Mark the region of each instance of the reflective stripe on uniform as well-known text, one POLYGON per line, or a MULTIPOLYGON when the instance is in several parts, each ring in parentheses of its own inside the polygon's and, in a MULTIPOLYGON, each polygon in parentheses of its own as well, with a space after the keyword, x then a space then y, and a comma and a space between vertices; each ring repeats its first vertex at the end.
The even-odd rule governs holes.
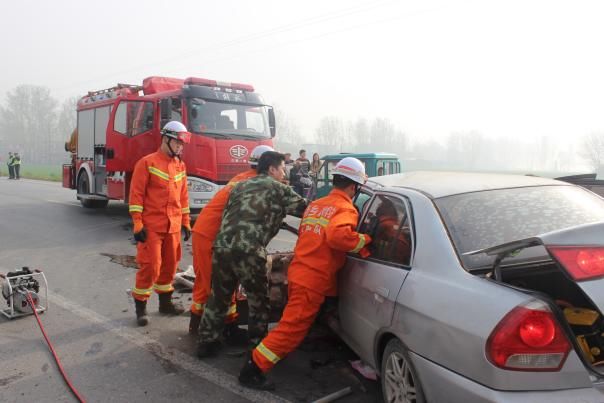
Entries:
POLYGON ((302 220, 301 225, 314 225, 318 224, 323 227, 327 227, 328 223, 331 221, 323 217, 307 217, 302 220))
POLYGON ((231 181, 227 183, 227 186, 234 187, 240 182, 237 181, 231 181))
POLYGON ((188 207, 184 207, 186 208, 182 208, 181 211, 183 214, 187 214, 190 213, 190 208, 188 207))
POLYGON ((229 315, 233 315, 237 313, 237 305, 235 304, 231 304, 227 312, 227 316, 229 315))
POLYGON ((174 178, 174 181, 178 181, 182 180, 186 175, 186 172, 181 172, 177 174, 176 174, 174 178))
POLYGON ((139 295, 150 296, 152 292, 152 289, 140 289, 135 287, 132 289, 132 293, 139 295))
POLYGON ((359 241, 353 250, 352 250, 349 252, 355 253, 359 252, 365 245, 366 241, 366 239, 364 235, 363 234, 359 234, 359 241))
POLYGON ((143 206, 141 205, 129 205, 129 212, 143 212, 143 206))
POLYGON ((195 309, 199 311, 203 311, 205 306, 205 304, 204 304, 193 302, 192 304, 195 309))
POLYGON ((282 358, 280 358, 270 350, 261 342, 256 348, 256 349, 261 355, 274 364, 276 364, 282 358))
POLYGON ((150 166, 148 169, 150 173, 159 177, 162 179, 169 181, 169 174, 162 171, 155 167, 150 166))
POLYGON ((154 284, 153 287, 153 289, 157 291, 161 291, 168 292, 174 290, 172 284, 168 284, 164 285, 154 284))

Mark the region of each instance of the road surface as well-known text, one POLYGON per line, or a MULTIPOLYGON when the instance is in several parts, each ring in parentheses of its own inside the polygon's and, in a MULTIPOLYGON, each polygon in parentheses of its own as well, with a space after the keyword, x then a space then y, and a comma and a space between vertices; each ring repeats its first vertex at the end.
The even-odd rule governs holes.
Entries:
MULTIPOLYGON (((376 402, 381 400, 376 382, 367 381, 351 369, 348 360, 356 358, 347 348, 327 334, 314 337, 277 366, 270 376, 278 384, 275 393, 258 392, 240 387, 235 379, 242 362, 241 348, 227 348, 219 357, 201 361, 195 355, 195 341, 187 334, 188 316, 164 317, 157 313, 157 296, 149 301, 150 325, 143 328, 136 327, 134 309, 125 291, 133 286, 135 271, 132 258, 135 254, 127 208, 123 203, 111 202, 105 210, 83 209, 75 198, 75 192, 61 187, 59 183, 29 180, 12 181, 0 176, 0 274, 25 266, 42 269, 49 280, 49 310, 40 317, 73 383, 88 402, 194 402, 302 402, 311 401, 348 386, 353 387, 353 394, 339 400, 343 402, 376 402)), ((64 384, 33 316, 10 320, 0 316, 0 402, 75 402, 64 384)), ((270 245, 271 250, 290 250, 296 240, 292 235, 282 231, 270 245)), ((190 240, 184 247, 181 268, 185 269, 192 262, 190 240)), ((190 305, 190 294, 177 294, 185 306, 190 305)), ((0 308, 6 308, 4 301, 0 299, 0 308)))

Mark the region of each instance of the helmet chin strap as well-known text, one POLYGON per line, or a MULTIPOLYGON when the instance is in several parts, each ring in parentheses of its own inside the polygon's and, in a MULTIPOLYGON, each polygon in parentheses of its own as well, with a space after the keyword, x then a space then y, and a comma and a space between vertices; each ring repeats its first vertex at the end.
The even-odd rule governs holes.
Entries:
POLYGON ((353 199, 359 194, 361 187, 361 185, 357 183, 355 183, 355 189, 354 196, 351 198, 353 199))
POLYGON ((177 157, 180 161, 181 159, 180 155, 175 153, 171 146, 171 140, 172 142, 173 138, 167 136, 165 136, 169 138, 168 139, 167 145, 169 150, 171 154, 171 157, 177 157))

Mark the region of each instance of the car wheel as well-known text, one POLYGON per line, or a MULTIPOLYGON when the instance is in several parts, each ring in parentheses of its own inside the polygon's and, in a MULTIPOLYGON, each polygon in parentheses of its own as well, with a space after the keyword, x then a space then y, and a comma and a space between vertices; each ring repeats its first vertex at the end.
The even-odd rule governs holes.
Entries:
POLYGON ((384 402, 391 403, 425 403, 425 398, 416 372, 413 367, 406 349, 398 339, 392 339, 388 343, 384 351, 382 358, 381 383, 384 402))

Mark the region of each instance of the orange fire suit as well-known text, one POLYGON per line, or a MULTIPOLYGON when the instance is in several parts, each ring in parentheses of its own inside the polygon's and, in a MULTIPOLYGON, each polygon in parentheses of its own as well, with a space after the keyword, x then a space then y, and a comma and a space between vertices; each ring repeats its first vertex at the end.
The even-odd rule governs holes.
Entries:
MULTIPOLYGON (((250 169, 237 175, 229 181, 227 185, 218 192, 203 209, 197 219, 192 230, 193 262, 195 274, 195 279, 193 290, 191 310, 194 314, 202 315, 205 304, 209 296, 211 288, 212 266, 212 251, 213 245, 221 224, 223 212, 229 198, 231 191, 237 183, 256 176, 256 170, 250 169)), ((225 321, 227 323, 232 323, 237 319, 236 304, 236 296, 234 293, 225 321)))
POLYGON ((303 340, 311 326, 326 296, 337 296, 337 272, 344 264, 347 252, 365 252, 364 247, 372 240, 369 236, 355 231, 358 220, 358 214, 352 203, 351 198, 343 191, 334 188, 329 195, 311 203, 306 210, 299 228, 299 236, 294 252, 294 256, 288 270, 288 302, 278 324, 253 351, 252 356, 255 363, 265 373, 287 354, 295 349, 303 340))
POLYGON ((144 157, 136 163, 131 182, 129 197, 129 211, 136 227, 143 225, 147 232, 147 241, 137 243, 137 262, 139 266, 136 276, 136 282, 131 294, 136 300, 146 301, 154 289, 156 293, 166 293, 174 291, 172 283, 181 255, 180 234, 182 226, 190 226, 190 215, 185 164, 176 158, 171 158, 160 150, 144 157))

